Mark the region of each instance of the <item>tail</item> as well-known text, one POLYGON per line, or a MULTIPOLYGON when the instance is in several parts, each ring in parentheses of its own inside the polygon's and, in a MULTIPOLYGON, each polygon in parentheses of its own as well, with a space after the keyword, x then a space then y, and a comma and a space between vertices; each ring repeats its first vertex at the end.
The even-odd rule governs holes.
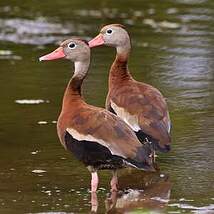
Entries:
POLYGON ((153 154, 154 152, 153 147, 149 142, 139 147, 138 148, 135 158, 130 158, 126 159, 126 164, 135 168, 139 168, 138 169, 147 171, 154 172, 156 171, 153 159, 153 154))
POLYGON ((167 139, 163 140, 157 140, 152 137, 151 136, 146 134, 141 130, 137 131, 139 132, 135 132, 136 135, 140 142, 143 144, 147 141, 151 142, 152 146, 153 144, 153 149, 157 151, 164 152, 169 152, 171 149, 170 145, 169 145, 171 141, 171 139, 168 133, 167 135, 167 139), (168 142, 166 143, 168 144, 164 143, 162 142, 168 142))

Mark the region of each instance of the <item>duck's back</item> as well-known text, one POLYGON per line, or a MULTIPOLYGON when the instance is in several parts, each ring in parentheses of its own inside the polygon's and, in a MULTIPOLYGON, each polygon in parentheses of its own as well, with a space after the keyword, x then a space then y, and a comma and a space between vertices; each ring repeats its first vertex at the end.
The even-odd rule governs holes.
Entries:
POLYGON ((139 138, 145 139, 147 136, 151 141, 156 141, 157 145, 161 147, 160 150, 166 145, 169 145, 171 140, 169 134, 171 125, 167 105, 165 99, 159 90, 150 85, 136 81, 132 79, 128 79, 130 80, 125 80, 118 85, 115 84, 115 87, 110 88, 106 101, 106 108, 116 114, 126 122, 136 133, 139 138))

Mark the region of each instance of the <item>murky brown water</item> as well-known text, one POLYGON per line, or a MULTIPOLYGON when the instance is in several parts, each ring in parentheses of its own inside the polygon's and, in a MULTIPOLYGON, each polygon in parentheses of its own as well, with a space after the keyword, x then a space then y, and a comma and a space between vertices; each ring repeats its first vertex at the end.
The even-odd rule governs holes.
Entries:
MULTIPOLYGON (((158 159, 161 169, 161 174, 146 174, 141 172, 125 170, 121 172, 120 183, 120 190, 118 196, 109 194, 109 186, 110 172, 100 172, 101 179, 100 188, 97 195, 99 203, 98 213, 214 213, 214 190, 213 186, 214 176, 214 64, 214 0, 177 0, 173 1, 137 0, 117 1, 109 0, 75 1, 63 0, 56 2, 48 0, 44 1, 10 1, 0 0, 0 92, 1 96, 0 119, 0 213, 87 213, 91 211, 89 187, 90 176, 85 168, 61 147, 56 134, 56 120, 61 107, 63 92, 72 72, 70 62, 64 61, 59 61, 47 63, 38 63, 38 57, 54 49, 57 42, 72 35, 77 35, 88 39, 92 37, 98 32, 100 25, 111 23, 122 23, 126 25, 132 37, 133 50, 129 66, 135 78, 151 84, 160 89, 167 98, 173 124, 173 149, 171 153, 160 155, 158 159)), ((107 91, 107 80, 109 67, 114 57, 114 50, 107 48, 98 48, 93 50, 91 70, 84 86, 84 94, 88 103, 103 107, 107 91)))

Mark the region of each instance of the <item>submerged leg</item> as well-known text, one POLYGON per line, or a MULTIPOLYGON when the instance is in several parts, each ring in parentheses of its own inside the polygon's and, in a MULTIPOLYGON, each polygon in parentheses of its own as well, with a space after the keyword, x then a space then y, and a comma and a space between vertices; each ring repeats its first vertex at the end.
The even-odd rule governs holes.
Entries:
POLYGON ((98 206, 97 193, 95 192, 91 192, 91 212, 93 213, 97 213, 98 206))
POLYGON ((117 191, 118 182, 117 171, 118 170, 114 170, 113 173, 113 175, 110 183, 111 185, 111 192, 117 191))
POLYGON ((117 202, 117 196, 118 198, 117 194, 119 194, 115 191, 113 191, 110 196, 110 198, 107 198, 105 201, 106 213, 115 213, 114 210, 115 207, 117 202))

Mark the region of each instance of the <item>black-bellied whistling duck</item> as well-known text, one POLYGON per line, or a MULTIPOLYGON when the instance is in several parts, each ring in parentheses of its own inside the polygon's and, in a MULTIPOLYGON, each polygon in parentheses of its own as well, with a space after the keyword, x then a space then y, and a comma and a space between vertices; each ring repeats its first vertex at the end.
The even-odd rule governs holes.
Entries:
POLYGON ((113 171, 113 176, 111 182, 111 189, 117 191, 117 169, 124 167, 129 166, 149 171, 154 171, 151 154, 152 152, 151 145, 147 143, 143 145, 138 140, 135 134, 129 126, 125 122, 115 115, 104 109, 87 104, 84 100, 81 94, 81 89, 83 81, 87 74, 90 62, 90 49, 86 41, 76 38, 71 38, 61 43, 59 48, 47 55, 40 57, 40 61, 47 60, 54 60, 60 58, 65 58, 74 62, 74 73, 66 88, 63 100, 62 109, 57 124, 57 130, 59 138, 63 146, 74 154, 78 160, 82 161, 84 165, 88 168, 92 175, 91 184, 91 191, 96 192, 98 184, 98 179, 97 170, 105 169, 109 169, 113 171))
POLYGON ((123 26, 119 24, 112 24, 103 27, 98 35, 88 43, 91 48, 102 45, 110 46, 116 48, 116 57, 111 67, 109 77, 109 89, 106 101, 106 108, 120 117, 132 128, 141 142, 147 141, 152 142, 155 150, 166 152, 170 150, 170 145, 171 141, 170 134, 170 118, 166 102, 159 90, 150 85, 134 80, 129 72, 128 65, 128 59, 131 49, 131 44, 129 35, 123 26))

